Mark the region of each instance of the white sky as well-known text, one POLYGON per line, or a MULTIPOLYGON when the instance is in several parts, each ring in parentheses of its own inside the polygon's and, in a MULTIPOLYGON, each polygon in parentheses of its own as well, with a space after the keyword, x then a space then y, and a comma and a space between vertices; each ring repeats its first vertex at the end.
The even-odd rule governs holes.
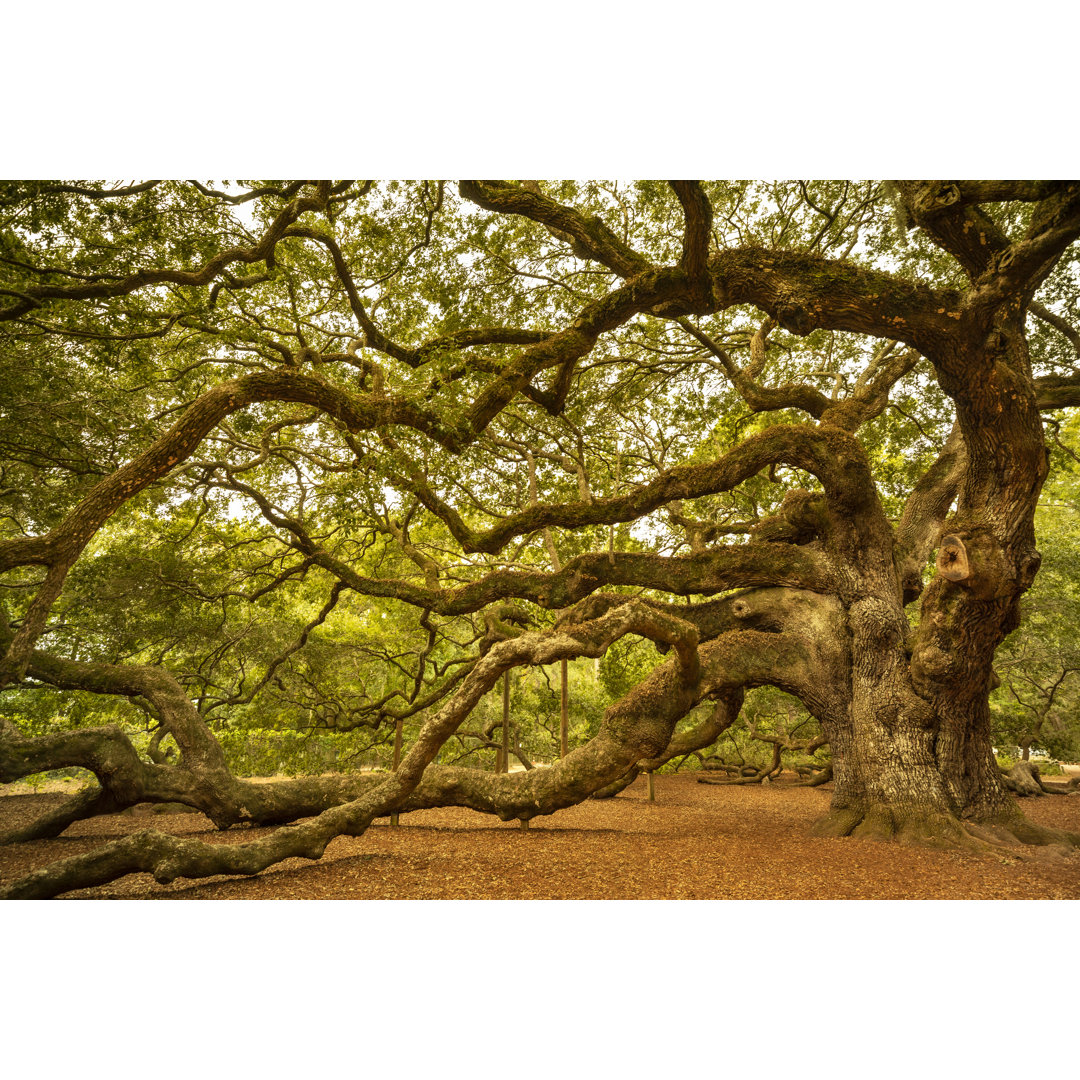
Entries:
POLYGON ((332 1, 306 13, 272 6, 256 15, 248 5, 192 0, 179 9, 112 0, 92 5, 56 0, 48 5, 10 7, 3 22, 8 47, 0 77, 11 101, 0 158, 0 176, 69 175, 73 161, 84 165, 83 175, 290 175, 301 158, 315 175, 425 176, 463 171, 498 176, 690 175, 763 176, 913 175, 928 169, 958 175, 1058 176, 1077 160, 1072 127, 1076 9, 1046 0, 1031 0, 1005 22, 973 4, 910 0, 900 7, 839 0, 769 7, 669 0, 661 8, 566 0, 514 7, 498 0, 347 5, 332 1))

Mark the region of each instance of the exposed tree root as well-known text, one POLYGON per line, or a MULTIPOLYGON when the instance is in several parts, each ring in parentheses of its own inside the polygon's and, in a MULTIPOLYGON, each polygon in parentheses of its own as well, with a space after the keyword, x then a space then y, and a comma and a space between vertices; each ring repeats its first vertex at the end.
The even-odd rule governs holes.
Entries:
POLYGON ((821 837, 855 837, 949 850, 966 850, 981 853, 1000 853, 1001 849, 1027 846, 1036 847, 1055 845, 1080 848, 1080 834, 1036 825, 1018 813, 988 822, 964 821, 946 812, 922 808, 904 810, 875 803, 867 809, 843 808, 831 810, 813 825, 813 835, 821 837))
POLYGON ((1032 761, 1020 761, 1002 776, 1002 781, 1007 788, 1020 796, 1038 796, 1046 794, 1068 794, 1071 787, 1075 786, 1072 782, 1060 786, 1047 783, 1042 777, 1038 766, 1032 761))
POLYGON ((833 764, 829 761, 814 777, 797 786, 806 787, 819 787, 833 780, 833 764))

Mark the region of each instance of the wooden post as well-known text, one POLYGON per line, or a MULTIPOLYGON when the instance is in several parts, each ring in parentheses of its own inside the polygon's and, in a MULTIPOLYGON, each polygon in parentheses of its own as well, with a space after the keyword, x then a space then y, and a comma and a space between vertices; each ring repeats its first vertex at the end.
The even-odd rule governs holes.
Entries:
POLYGON ((568 661, 564 658, 561 662, 561 716, 560 729, 561 757, 565 758, 569 753, 568 744, 568 661))
POLYGON ((509 769, 509 710, 510 688, 510 674, 509 669, 504 673, 502 725, 501 772, 508 773, 509 769))
MULTIPOLYGON (((393 770, 396 771, 400 763, 402 745, 403 725, 403 720, 399 718, 396 722, 395 729, 395 735, 393 753, 393 770)), ((399 817, 397 813, 392 813, 390 819, 391 826, 397 826, 399 821, 399 817)))
POLYGON ((647 796, 649 802, 655 802, 654 782, 652 770, 647 773, 647 796))
POLYGON ((520 823, 520 827, 522 831, 529 831, 529 823, 528 819, 521 818, 523 819, 519 819, 520 823))

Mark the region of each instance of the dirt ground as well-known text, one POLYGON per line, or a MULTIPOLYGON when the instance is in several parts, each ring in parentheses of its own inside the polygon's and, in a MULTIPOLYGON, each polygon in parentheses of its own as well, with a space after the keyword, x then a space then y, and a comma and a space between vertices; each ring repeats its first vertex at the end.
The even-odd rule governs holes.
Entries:
MULTIPOLYGON (((933 851, 858 839, 812 838, 810 824, 828 807, 829 790, 794 787, 783 781, 763 786, 700 785, 692 774, 655 777, 656 802, 647 802, 644 777, 615 799, 591 801, 533 821, 529 830, 459 807, 404 815, 398 828, 380 820, 363 837, 335 839, 320 862, 292 859, 250 879, 217 878, 158 886, 148 874, 132 875, 105 887, 69 894, 79 898, 304 899, 1080 899, 1080 853, 1058 848, 1017 849, 1017 857, 933 851)), ((238 828, 219 834, 202 814, 156 814, 146 807, 77 824, 57 839, 0 848, 0 881, 7 883, 50 861, 91 850, 105 840, 150 827, 216 842, 239 842, 268 832, 266 828, 238 828)), ((1080 832, 1080 795, 1023 799, 1024 814, 1037 823, 1080 832)), ((56 793, 0 796, 0 831, 32 818, 65 797, 56 793)))

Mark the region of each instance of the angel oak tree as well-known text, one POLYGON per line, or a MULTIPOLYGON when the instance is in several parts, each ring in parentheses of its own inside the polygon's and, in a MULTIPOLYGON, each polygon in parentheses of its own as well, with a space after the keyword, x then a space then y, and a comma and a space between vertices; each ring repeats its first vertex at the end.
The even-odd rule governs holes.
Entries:
POLYGON ((217 846, 146 830, 8 885, 6 897, 46 897, 146 870, 160 880, 257 871, 291 855, 317 858, 334 835, 361 833, 379 815, 460 804, 521 821, 624 786, 641 770, 711 744, 737 716, 745 690, 768 684, 800 699, 832 745, 835 792, 819 832, 951 845, 1080 841, 1027 823, 1003 784, 988 737, 994 655, 1040 565, 1032 521, 1048 466, 1041 414, 1080 403, 1076 238, 1080 232, 1080 182, 589 183, 147 182, 121 187, 84 182, 3 184, 0 252, 4 455, 0 680, 7 696, 62 691, 134 703, 158 725, 147 761, 117 724, 24 734, 11 719, 0 720, 0 779, 78 764, 100 782, 9 840, 56 835, 76 819, 145 802, 185 802, 225 828, 244 821, 284 826, 253 842, 217 846), (252 783, 233 776, 213 730, 235 710, 284 689, 318 628, 375 611, 416 610, 424 634, 413 671, 388 644, 385 657, 412 685, 378 693, 356 681, 345 720, 391 731, 406 716, 417 728, 393 772, 252 783), (549 767, 508 776, 434 762, 506 670, 601 655, 624 635, 644 636, 670 655, 606 711, 598 735, 549 767), (286 648, 260 646, 250 627, 287 605, 301 581, 324 605, 286 648), (221 626, 199 646, 178 615, 167 628, 139 589, 223 612, 221 626), (131 595, 110 586, 109 567, 127 559, 131 595), (164 736, 176 741, 176 762, 160 752, 164 736))

